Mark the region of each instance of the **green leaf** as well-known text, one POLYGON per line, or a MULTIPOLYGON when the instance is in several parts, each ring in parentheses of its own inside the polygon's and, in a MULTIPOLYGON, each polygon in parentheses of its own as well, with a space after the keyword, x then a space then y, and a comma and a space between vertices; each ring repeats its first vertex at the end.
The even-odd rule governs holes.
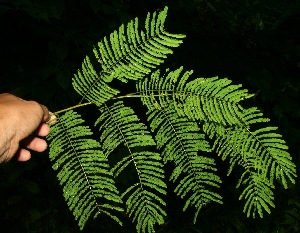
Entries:
POLYGON ((121 144, 127 148, 129 155, 124 155, 123 159, 116 164, 112 170, 115 177, 119 175, 130 164, 134 165, 138 181, 129 187, 122 195, 123 199, 128 196, 126 203, 128 215, 136 222, 138 232, 144 232, 145 229, 152 229, 155 224, 163 224, 166 214, 162 207, 166 205, 162 197, 166 195, 166 185, 164 181, 164 171, 160 154, 146 150, 151 146, 155 146, 155 142, 147 128, 139 119, 131 108, 124 106, 123 102, 119 101, 111 106, 104 105, 100 110, 101 114, 95 124, 100 126, 100 140, 103 150, 107 157, 111 156, 113 151, 121 144), (139 152, 133 152, 137 147, 142 149, 139 152))
POLYGON ((54 170, 59 170, 57 175, 61 185, 63 186, 64 196, 70 209, 73 213, 81 229, 83 228, 87 220, 91 217, 95 217, 100 213, 104 213, 109 215, 121 225, 121 221, 111 212, 116 211, 124 211, 119 207, 122 202, 120 198, 114 182, 112 178, 112 174, 109 167, 108 162, 100 148, 100 145, 97 141, 87 138, 93 134, 90 129, 82 124, 84 122, 79 114, 71 110, 66 113, 57 119, 57 123, 51 127, 51 134, 47 137, 50 141, 50 150, 49 155, 50 159, 53 163, 54 170))

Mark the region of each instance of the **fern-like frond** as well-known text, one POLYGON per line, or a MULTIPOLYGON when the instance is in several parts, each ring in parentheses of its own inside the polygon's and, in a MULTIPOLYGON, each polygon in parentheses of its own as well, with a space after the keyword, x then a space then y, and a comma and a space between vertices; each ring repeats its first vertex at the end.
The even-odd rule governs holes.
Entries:
POLYGON ((266 122, 270 119, 263 118, 261 113, 255 107, 244 110, 243 121, 248 123, 242 127, 238 126, 225 128, 224 126, 213 123, 205 123, 203 129, 210 137, 215 139, 214 148, 223 160, 229 159, 230 165, 228 173, 229 175, 236 164, 243 166, 245 170, 238 183, 237 187, 243 184, 246 187, 239 199, 246 199, 245 211, 249 217, 251 215, 255 216, 255 212, 251 213, 252 211, 257 211, 262 218, 263 214, 262 209, 270 212, 269 207, 274 207, 273 198, 274 178, 281 180, 284 187, 287 188, 288 180, 295 184, 296 168, 288 151, 285 141, 281 139, 282 136, 276 132, 277 127, 265 127, 252 131, 250 125, 253 127, 253 123, 266 122))
POLYGON ((82 65, 82 69, 78 70, 78 74, 72 79, 72 83, 75 90, 82 96, 82 100, 85 99, 99 106, 119 93, 119 91, 108 86, 107 84, 101 76, 94 70, 93 65, 92 65, 88 56, 86 56, 82 65))
POLYGON ((205 122, 210 121, 225 125, 242 125, 243 109, 239 103, 243 99, 252 97, 245 89, 241 89, 241 85, 231 85, 231 81, 226 78, 220 79, 216 78, 200 78, 187 82, 187 80, 193 72, 189 71, 181 75, 182 71, 182 67, 174 71, 169 72, 161 77, 159 70, 153 73, 150 78, 146 78, 137 83, 136 87, 138 91, 142 96, 143 103, 150 109, 154 108, 157 106, 167 106, 171 104, 176 108, 178 114, 187 116, 191 120, 203 121, 205 122))
POLYGON ((129 187, 122 195, 123 198, 128 197, 126 201, 128 215, 132 218, 136 225, 138 232, 153 232, 153 228, 155 224, 163 224, 166 214, 162 207, 166 205, 161 196, 165 196, 166 192, 166 185, 164 181, 164 173, 162 160, 159 154, 147 150, 150 146, 154 146, 155 143, 145 125, 141 123, 131 108, 124 106, 123 102, 119 101, 110 106, 104 105, 100 108, 101 115, 95 123, 100 126, 100 141, 106 156, 109 156, 117 146, 122 145, 128 149, 128 155, 124 155, 124 158, 116 164, 112 170, 115 176, 119 175, 129 164, 133 164, 137 173, 138 182, 129 187), (138 152, 133 151, 138 147, 142 150, 138 152))
MULTIPOLYGON (((231 85, 231 81, 227 79, 209 78, 198 78, 188 82, 188 79, 192 72, 186 72, 182 74, 182 67, 174 71, 169 72, 161 76, 159 71, 157 71, 145 79, 138 82, 136 86, 139 94, 141 94, 143 103, 152 111, 161 111, 161 109, 172 108, 180 116, 186 117, 190 120, 196 121, 203 125, 204 132, 216 141, 213 148, 224 159, 229 158, 230 166, 228 174, 230 174, 236 164, 242 165, 247 172, 242 176, 246 181, 240 180, 239 184, 245 184, 248 191, 247 195, 241 195, 241 198, 246 198, 247 202, 245 209, 249 215, 252 210, 258 212, 261 217, 263 209, 269 212, 269 207, 274 207, 272 190, 274 177, 280 179, 285 187, 287 187, 287 179, 294 183, 294 178, 296 174, 295 164, 291 161, 291 157, 287 151, 287 146, 279 134, 275 132, 276 128, 272 127, 261 128, 255 131, 251 131, 250 126, 256 123, 269 121, 269 119, 262 117, 262 114, 255 108, 244 109, 240 104, 241 100, 252 96, 247 90, 241 89, 241 85, 231 85), (265 200, 259 199, 265 196, 269 196, 265 200), (248 188, 255 186, 254 190, 248 188), (250 198, 253 202, 248 202, 250 198)), ((166 141, 169 134, 159 136, 166 141)))
POLYGON ((180 116, 178 115, 176 110, 170 106, 167 108, 162 108, 149 110, 147 114, 151 129, 156 133, 155 138, 159 149, 162 149, 162 156, 165 162, 172 161, 175 163, 175 167, 171 176, 170 180, 174 182, 179 180, 175 193, 182 198, 187 199, 183 210, 185 211, 190 204, 196 208, 195 221, 201 208, 211 201, 222 203, 221 196, 212 190, 213 187, 218 187, 221 182, 220 178, 214 173, 216 170, 214 159, 199 155, 197 154, 203 151, 207 152, 211 151, 210 147, 203 134, 197 124, 186 117, 180 116))
POLYGON ((122 224, 116 214, 123 209, 119 206, 126 202, 126 211, 135 223, 138 232, 146 233, 153 232, 156 224, 163 224, 166 214, 164 210, 166 191, 164 163, 172 163, 174 167, 169 179, 176 184, 175 194, 185 200, 184 211, 191 205, 196 209, 194 220, 195 223, 199 212, 209 202, 222 203, 222 197, 215 191, 222 181, 216 174, 215 160, 206 154, 214 150, 224 160, 229 160, 228 176, 238 164, 243 170, 236 186, 244 188, 239 198, 245 201, 244 212, 249 216, 263 216, 265 210, 268 214, 274 205, 274 179, 280 180, 286 189, 290 183, 295 183, 296 169, 285 142, 277 132, 277 127, 259 127, 259 123, 269 122, 255 107, 246 109, 241 106, 241 101, 253 96, 240 85, 233 85, 230 79, 214 77, 190 79, 192 71, 183 72, 183 68, 161 74, 159 70, 151 74, 152 70, 162 63, 172 49, 180 45, 185 35, 168 33, 164 26, 168 8, 162 11, 147 15, 144 29, 140 30, 138 17, 121 27, 108 36, 103 38, 93 50, 99 70, 95 70, 88 56, 84 59, 81 68, 72 80, 73 88, 83 97, 78 105, 57 112, 56 114, 89 104, 97 105, 101 113, 95 124, 100 130, 100 142, 90 139, 92 132, 83 122, 80 115, 73 111, 69 111, 57 119, 57 124, 51 127, 51 134, 47 137, 50 141, 50 159, 53 163, 53 168, 58 171, 58 178, 64 190, 64 196, 81 229, 89 219, 103 213, 122 224), (148 109, 147 115, 155 140, 146 127, 131 108, 124 105, 121 101, 108 105, 107 101, 121 99, 127 97, 140 97, 143 103, 148 109), (135 179, 129 187, 123 190, 120 197, 113 179, 118 177, 126 169, 131 169, 136 175, 135 179), (124 82, 135 81, 137 92, 116 96, 121 92, 107 85, 115 79, 124 82), (117 147, 126 148, 117 155, 123 157, 110 168, 108 161, 117 147), (213 141, 213 148, 210 147, 206 137, 213 141), (161 150, 161 154, 153 152, 157 149, 161 150))
POLYGON ((162 197, 166 195, 166 186, 164 180, 164 173, 163 166, 160 155, 158 153, 150 152, 142 152, 132 154, 132 159, 135 164, 136 169, 138 173, 139 178, 139 182, 133 185, 126 190, 122 195, 122 199, 128 197, 126 201, 127 213, 132 219, 136 224, 137 232, 144 232, 142 233, 154 232, 154 228, 155 224, 163 225, 164 221, 164 218, 166 215, 164 208, 166 204, 162 197))
POLYGON ((82 65, 82 70, 78 70, 78 74, 73 79, 72 83, 74 88, 82 97, 81 103, 85 99, 99 106, 113 96, 120 92, 108 86, 105 82, 111 82, 113 78, 126 82, 129 80, 137 80, 142 78, 163 62, 167 55, 173 53, 171 48, 178 47, 186 35, 169 33, 165 30, 164 25, 168 9, 166 6, 165 9, 157 14, 155 11, 152 15, 148 13, 145 23, 145 32, 139 29, 138 18, 129 22, 126 26, 122 24, 118 31, 115 31, 98 43, 98 46, 93 49, 94 54, 102 69, 99 73, 95 71, 90 61, 89 57, 86 57, 82 65))
MULTIPOLYGON (((287 180, 289 180, 293 183, 295 182, 294 178, 296 177, 296 166, 292 161, 292 156, 287 152, 288 148, 285 141, 282 139, 282 135, 277 133, 277 127, 263 127, 253 131, 251 130, 250 126, 238 127, 239 126, 225 129, 224 127, 213 124, 204 124, 204 131, 212 137, 215 135, 216 139, 214 147, 224 160, 228 157, 232 157, 231 162, 231 166, 233 167, 236 160, 240 161, 236 156, 242 156, 255 157, 256 164, 253 168, 258 170, 261 174, 270 179, 271 183, 273 183, 275 178, 280 179, 285 188, 287 188, 287 180)), ((263 118, 256 108, 245 109, 245 116, 244 121, 252 122, 251 127, 255 123, 264 122, 268 122, 269 118, 263 118), (253 115, 258 117, 249 117, 249 111, 253 112, 253 115)))
POLYGON ((63 187, 64 196, 70 209, 79 223, 81 230, 89 218, 94 217, 101 213, 105 213, 121 224, 120 220, 112 213, 115 211, 124 211, 120 206, 122 202, 112 177, 108 162, 100 148, 100 144, 96 141, 86 137, 93 135, 90 129, 82 124, 84 122, 79 114, 71 110, 66 113, 57 119, 57 124, 51 127, 51 134, 47 137, 50 141, 50 159, 53 163, 53 169, 58 171, 57 175, 60 183, 63 187))
POLYGON ((105 37, 102 41, 98 43, 98 47, 93 50, 95 55, 103 70, 101 74, 109 83, 114 77, 126 83, 129 80, 138 80, 150 73, 151 70, 161 64, 166 57, 166 55, 172 53, 172 48, 177 47, 182 43, 182 39, 186 36, 181 34, 174 34, 166 32, 164 25, 168 9, 166 6, 164 10, 158 13, 154 12, 152 15, 148 13, 145 23, 145 31, 139 30, 139 25, 138 18, 129 22, 126 26, 122 25, 119 30, 112 33, 109 38, 105 37))
MULTIPOLYGON (((266 178, 257 173, 250 168, 250 159, 246 159, 249 163, 249 168, 242 175, 238 183, 237 188, 242 184, 242 185, 246 186, 239 198, 239 200, 245 199, 246 201, 243 211, 247 214, 247 217, 251 216, 255 218, 257 212, 261 218, 263 216, 263 209, 270 214, 271 212, 270 207, 275 207, 274 202, 274 194, 272 190, 275 186, 266 178)), ((252 162, 256 163, 255 161, 252 162)))

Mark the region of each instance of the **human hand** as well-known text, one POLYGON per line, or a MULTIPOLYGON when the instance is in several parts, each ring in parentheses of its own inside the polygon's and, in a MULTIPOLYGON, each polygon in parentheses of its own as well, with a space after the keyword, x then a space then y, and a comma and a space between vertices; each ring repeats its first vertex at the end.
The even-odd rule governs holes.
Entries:
POLYGON ((48 135, 50 131, 49 127, 46 123, 51 117, 48 108, 34 101, 26 101, 10 94, 0 94, 0 163, 8 161, 12 159, 14 154, 19 161, 26 161, 31 158, 31 154, 29 150, 40 152, 44 151, 47 147, 46 141, 38 137, 43 137, 48 135))

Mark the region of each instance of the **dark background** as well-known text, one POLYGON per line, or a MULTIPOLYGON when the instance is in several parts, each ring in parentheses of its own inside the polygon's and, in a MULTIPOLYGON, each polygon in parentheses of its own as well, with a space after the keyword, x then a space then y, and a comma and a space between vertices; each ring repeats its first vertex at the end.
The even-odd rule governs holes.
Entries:
MULTIPOLYGON (((237 0, 154 0, 150 1, 128 0, 36 0, 0 0, 0 93, 9 92, 26 99, 34 99, 48 106, 52 112, 77 104, 79 96, 72 89, 71 78, 81 66, 84 56, 91 53, 92 48, 101 38, 136 16, 143 20, 147 13, 162 9, 165 5, 169 6, 166 28, 170 32, 187 34, 182 46, 174 50, 174 54, 167 59, 163 66, 173 68, 177 68, 182 65, 187 69, 193 69, 196 77, 228 77, 236 83, 241 83, 253 93, 257 94, 251 103, 260 108, 266 116, 272 119, 271 123, 278 126, 289 146, 289 151, 298 167, 300 163, 300 130, 298 124, 300 117, 300 58, 300 0, 259 0, 255 1, 237 0)), ((52 169, 46 153, 33 155, 32 160, 24 164, 14 161, 0 165, 0 232, 29 232, 35 233, 57 232, 62 233, 79 232, 78 226, 64 201, 61 188, 52 169)), ((296 184, 285 190, 278 185, 275 191, 275 209, 263 219, 247 219, 242 211, 243 204, 237 200, 241 190, 235 190, 238 173, 226 178, 227 162, 217 161, 223 181, 221 192, 224 197, 224 205, 211 205, 205 208, 199 216, 196 225, 192 224, 194 210, 190 209, 186 213, 182 213, 183 203, 169 191, 166 224, 157 228, 157 232, 211 232, 215 233, 232 232, 300 232, 300 212, 299 177, 296 184)), ((89 221, 83 232, 136 232, 132 223, 124 217, 123 229, 104 215, 94 221, 89 221)))

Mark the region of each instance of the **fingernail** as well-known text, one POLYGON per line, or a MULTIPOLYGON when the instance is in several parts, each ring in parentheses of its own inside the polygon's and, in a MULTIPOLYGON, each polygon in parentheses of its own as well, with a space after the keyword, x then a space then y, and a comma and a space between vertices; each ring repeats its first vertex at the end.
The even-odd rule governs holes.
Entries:
POLYGON ((49 111, 50 119, 46 122, 48 125, 52 125, 56 123, 57 122, 57 118, 53 113, 49 111))

